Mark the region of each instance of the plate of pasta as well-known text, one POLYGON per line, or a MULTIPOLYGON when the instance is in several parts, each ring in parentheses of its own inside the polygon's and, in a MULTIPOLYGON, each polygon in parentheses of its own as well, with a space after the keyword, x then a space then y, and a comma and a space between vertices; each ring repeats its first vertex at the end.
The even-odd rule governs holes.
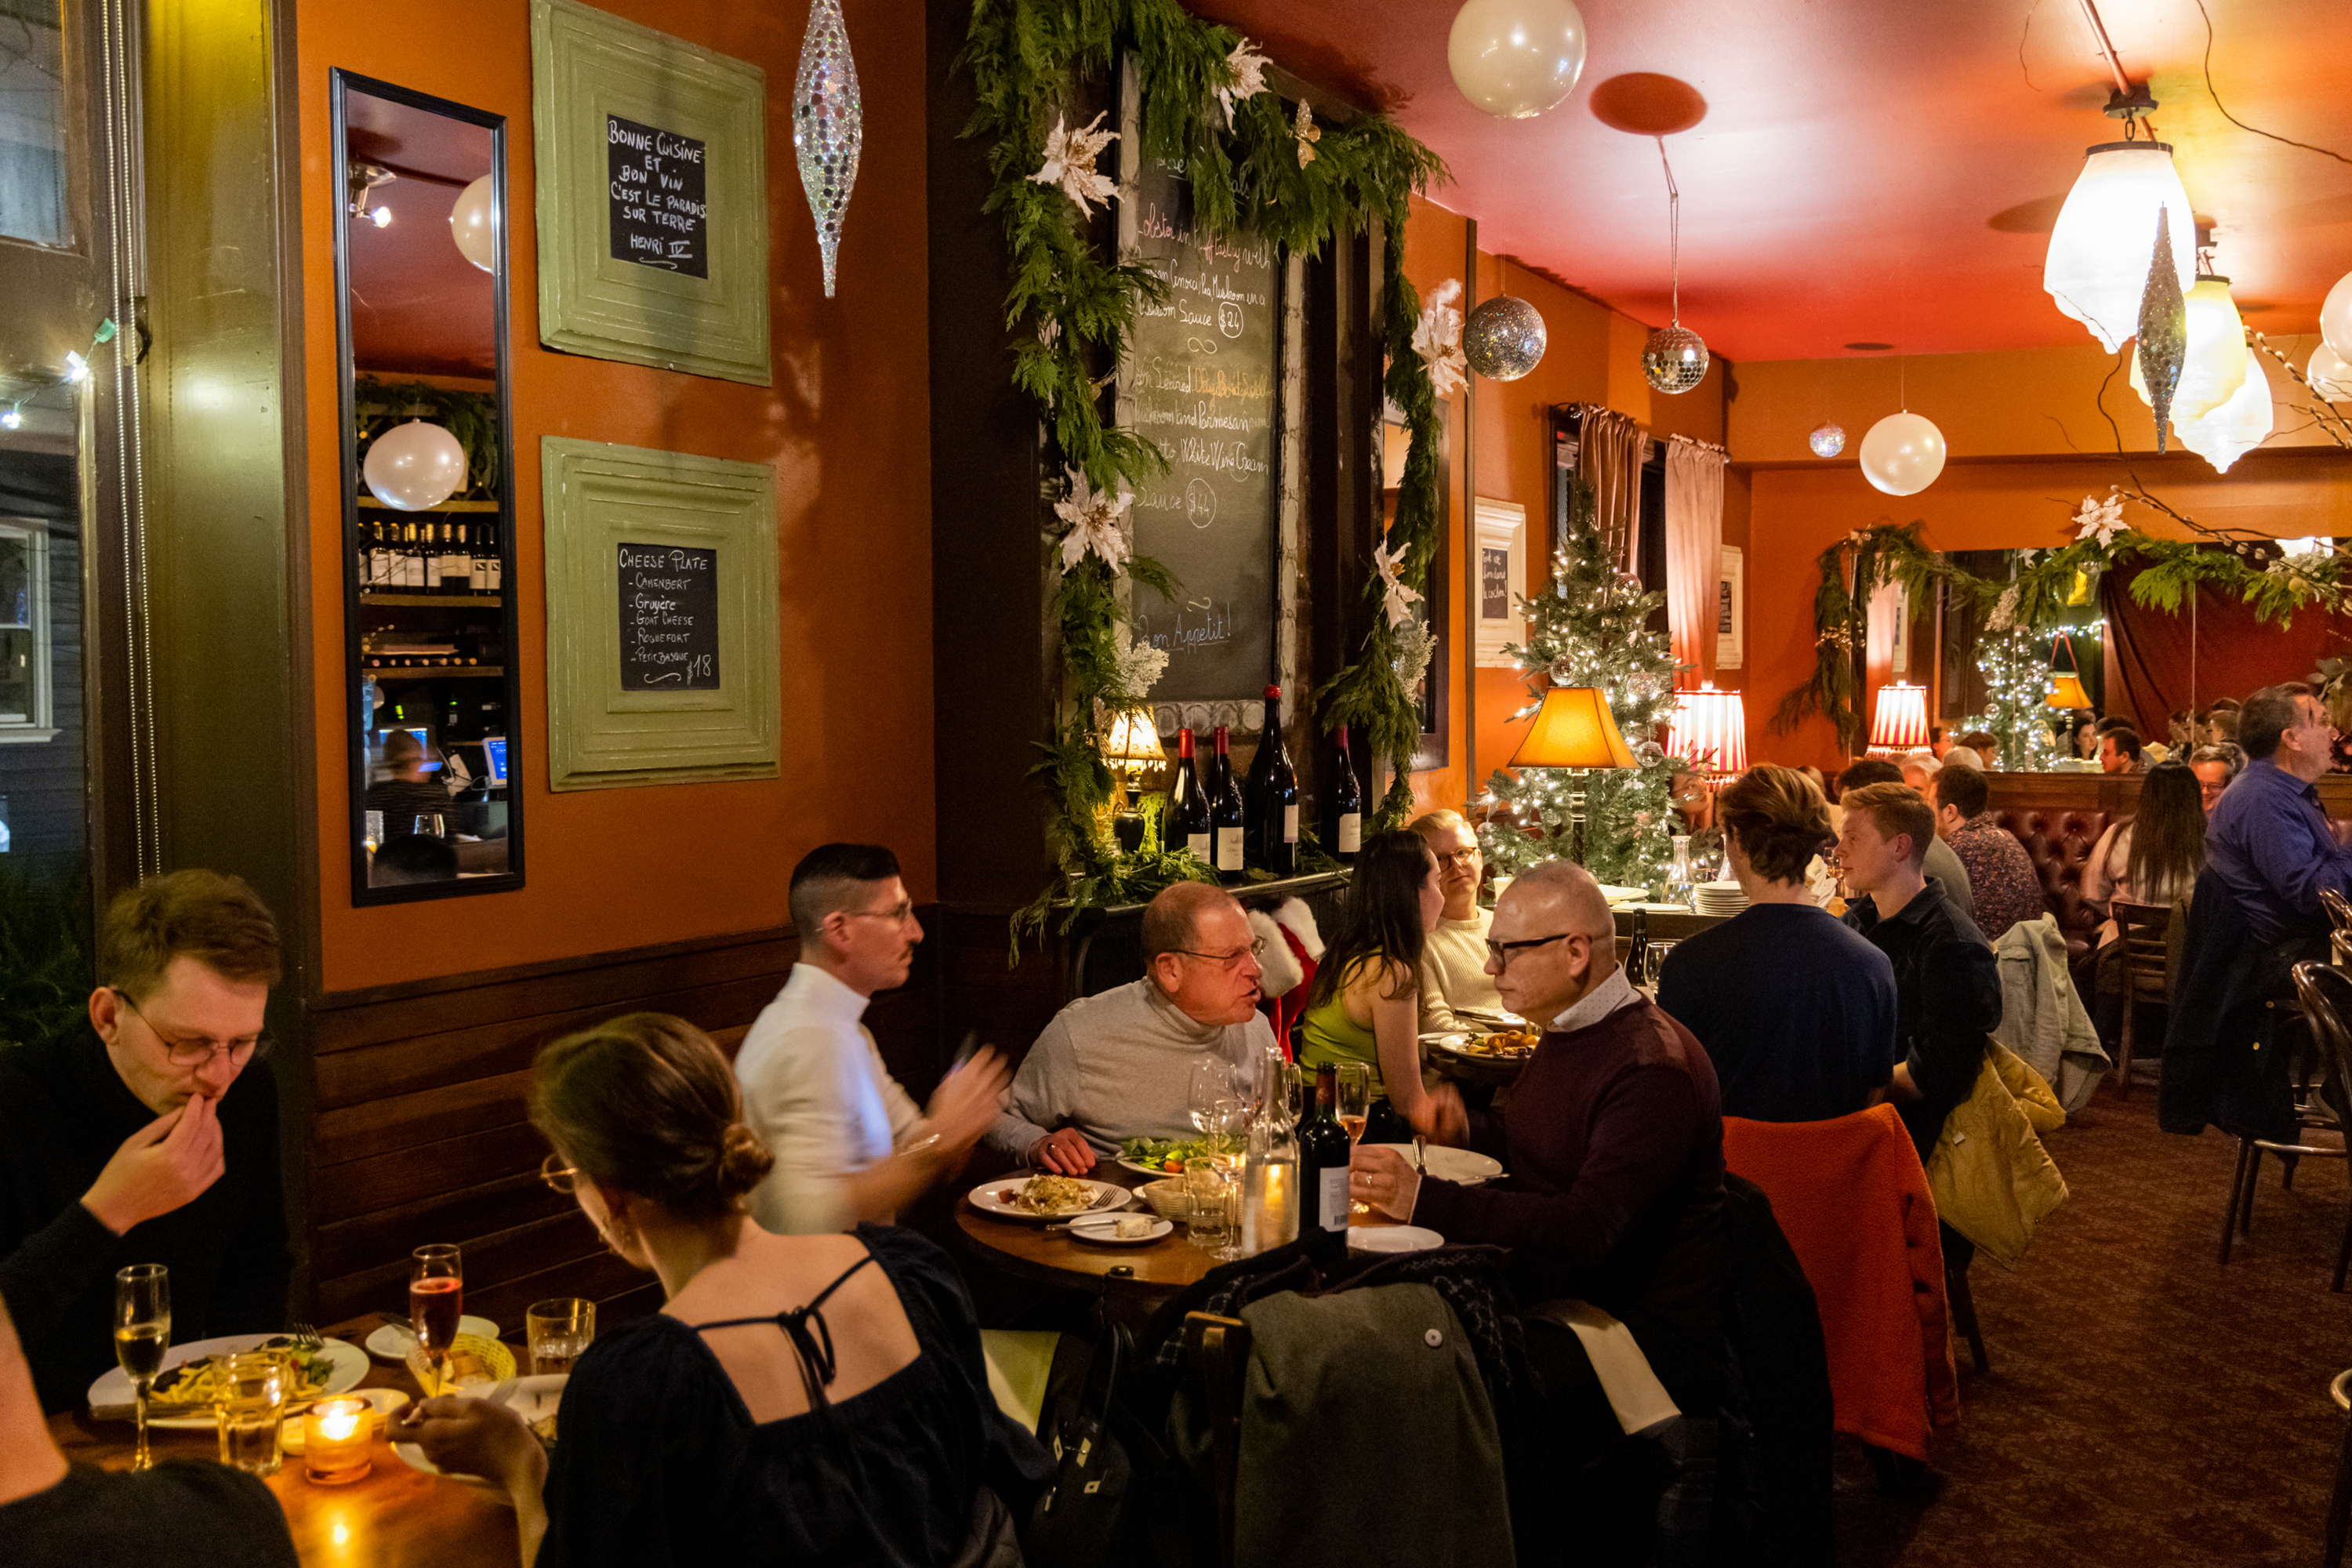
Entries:
POLYGON ((1127 1189, 1115 1184, 1045 1173, 1026 1178, 1010 1177, 983 1184, 967 1194, 975 1209, 995 1217, 1020 1221, 1043 1222, 1124 1208, 1133 1196, 1127 1189))
MULTIPOLYGON (((366 1375, 370 1363, 366 1353, 355 1346, 329 1339, 314 1351, 297 1351, 289 1335, 250 1333, 202 1340, 169 1348, 149 1398, 150 1425, 165 1429, 212 1429, 215 1425, 215 1410, 229 1356, 262 1348, 284 1352, 293 1368, 296 1377, 288 1393, 289 1412, 306 1408, 315 1399, 352 1390, 366 1375)), ((135 1397, 129 1379, 118 1367, 99 1377, 87 1391, 92 1408, 128 1406, 135 1397)))

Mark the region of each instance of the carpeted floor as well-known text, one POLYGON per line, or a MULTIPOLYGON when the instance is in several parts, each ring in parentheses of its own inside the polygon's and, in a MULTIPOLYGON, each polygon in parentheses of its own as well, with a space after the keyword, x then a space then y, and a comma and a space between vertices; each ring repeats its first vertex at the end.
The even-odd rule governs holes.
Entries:
POLYGON ((2226 1267, 2215 1261, 2235 1144, 2216 1131, 2190 1140, 2157 1131, 2152 1086, 2137 1086, 2127 1102, 2107 1089, 2047 1142, 2072 1192, 2014 1273, 1979 1259, 1970 1278, 1993 1371, 1978 1375, 1960 1350, 1961 1422, 1931 1458, 1943 1486, 1933 1502, 1902 1505, 1879 1497, 1864 1451, 1842 1446, 1837 1504, 1842 1568, 2166 1568, 2177 1564, 2310 1568, 2321 1561, 2323 1520, 2346 1421, 2327 1395, 2328 1380, 2352 1362, 2352 1297, 2327 1289, 2347 1200, 2344 1161, 2305 1159, 2292 1191, 2281 1190, 2277 1163, 2266 1159, 2250 1237, 2241 1239, 2226 1267))

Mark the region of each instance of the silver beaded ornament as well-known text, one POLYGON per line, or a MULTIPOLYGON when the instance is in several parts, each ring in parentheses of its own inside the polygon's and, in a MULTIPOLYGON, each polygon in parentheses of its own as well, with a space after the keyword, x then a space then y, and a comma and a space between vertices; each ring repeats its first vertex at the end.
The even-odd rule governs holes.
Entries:
POLYGON ((2187 333, 2185 301, 2172 258, 2168 232, 2168 206, 2159 205, 2156 244, 2137 322, 2137 365, 2153 407, 2159 455, 2167 450, 2167 426, 2185 363, 2187 333))
POLYGON ((862 143, 862 108, 856 69, 839 0, 813 0, 793 94, 793 141, 802 181, 815 223, 822 260, 824 296, 835 297, 837 252, 844 218, 856 179, 862 143))
POLYGON ((1539 363, 1547 348, 1548 331, 1539 312, 1525 300, 1505 295, 1487 300, 1472 310, 1464 331, 1463 348, 1469 365, 1479 374, 1491 380, 1507 382, 1526 376, 1539 363))

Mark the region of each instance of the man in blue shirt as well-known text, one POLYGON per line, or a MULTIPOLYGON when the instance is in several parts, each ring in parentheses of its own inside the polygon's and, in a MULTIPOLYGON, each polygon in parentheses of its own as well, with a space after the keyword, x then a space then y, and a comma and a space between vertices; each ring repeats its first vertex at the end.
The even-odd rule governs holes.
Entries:
POLYGON ((2207 864, 2240 904, 2253 939, 2267 947, 2298 938, 2324 937, 2329 929, 2318 895, 2328 889, 2352 896, 2352 851, 2338 843, 2319 804, 2314 782, 2328 770, 2336 732, 2319 701, 2297 685, 2267 687, 2247 700, 2240 714, 2239 742, 2252 759, 2211 809, 2206 841, 2207 864))

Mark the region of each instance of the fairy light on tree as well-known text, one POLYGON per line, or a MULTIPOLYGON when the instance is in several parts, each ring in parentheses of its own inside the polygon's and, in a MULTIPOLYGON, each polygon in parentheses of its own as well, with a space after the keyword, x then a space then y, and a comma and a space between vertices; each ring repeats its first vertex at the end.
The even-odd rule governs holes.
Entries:
MULTIPOLYGON (((1538 709, 1544 686, 1591 687, 1604 692, 1619 731, 1633 751, 1638 766, 1585 773, 1585 865, 1601 882, 1654 887, 1661 881, 1671 858, 1670 782, 1678 766, 1656 739, 1673 717, 1675 665, 1666 634, 1647 626, 1665 597, 1619 574, 1605 555, 1591 486, 1570 476, 1570 525, 1553 558, 1550 589, 1521 602, 1528 621, 1527 642, 1504 648, 1529 675, 1530 700, 1512 717, 1526 720, 1538 709)), ((1480 802, 1490 813, 1480 833, 1487 866, 1505 876, 1570 853, 1570 776, 1562 770, 1529 768, 1517 777, 1497 770, 1480 802)))
POLYGON ((1979 646, 1979 668, 1986 682, 1988 709, 1958 721, 1958 733, 1979 729, 1994 735, 2000 744, 2000 766, 2008 771, 2048 771, 2056 754, 2051 726, 2053 712, 2044 702, 2050 685, 2050 635, 2025 626, 1988 632, 1979 646))

